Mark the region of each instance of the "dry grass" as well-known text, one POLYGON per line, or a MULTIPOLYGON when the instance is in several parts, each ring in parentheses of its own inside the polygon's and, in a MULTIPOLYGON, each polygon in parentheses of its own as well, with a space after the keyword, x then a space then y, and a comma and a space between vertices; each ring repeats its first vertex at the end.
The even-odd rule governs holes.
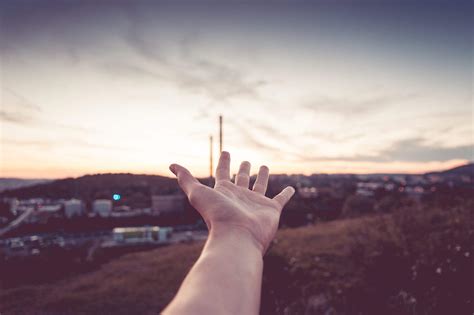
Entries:
POLYGON ((183 244, 154 250, 126 255, 101 266, 99 270, 65 279, 51 284, 28 286, 7 290, 0 294, 0 309, 2 314, 123 314, 140 314, 155 313, 168 303, 192 264, 198 257, 202 244, 195 244, 187 245, 183 244))
POLYGON ((278 235, 277 244, 266 258, 262 296, 262 314, 428 314, 472 314, 473 302, 473 276, 474 230, 470 206, 447 211, 414 209, 409 209, 389 215, 332 222, 313 227, 282 231, 278 235))
MULTIPOLYGON (((302 228, 280 230, 275 241, 266 257, 262 295, 262 314, 437 314, 440 305, 436 299, 445 293, 444 282, 431 278, 436 277, 434 269, 446 257, 438 251, 447 244, 462 244, 464 253, 472 240, 472 228, 469 209, 456 214, 400 214, 335 221, 302 228), (425 278, 411 279, 413 271, 412 265, 416 265, 419 275, 425 274, 425 278), (438 291, 428 295, 420 294, 436 284, 438 291)), ((199 255, 202 243, 178 245, 145 252, 128 254, 103 265, 97 270, 58 281, 54 283, 8 289, 0 293, 0 314, 142 314, 157 313, 170 301, 188 270, 199 255)), ((457 285, 465 285, 472 277, 472 273, 459 276, 455 273, 447 274, 449 281, 465 281, 457 285)), ((459 272, 466 272, 465 267, 472 263, 472 256, 465 261, 460 258, 459 272)), ((461 314, 469 307, 464 296, 460 297, 462 303, 455 314, 461 314)), ((448 290, 451 284, 446 281, 448 290)))

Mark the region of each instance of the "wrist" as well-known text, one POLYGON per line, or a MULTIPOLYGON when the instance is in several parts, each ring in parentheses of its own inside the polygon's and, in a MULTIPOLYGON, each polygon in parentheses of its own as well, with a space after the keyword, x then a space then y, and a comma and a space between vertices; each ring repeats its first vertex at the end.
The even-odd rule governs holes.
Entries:
POLYGON ((226 225, 224 226, 214 226, 210 228, 208 241, 214 243, 224 243, 228 246, 243 248, 248 251, 256 253, 259 257, 263 257, 265 249, 263 245, 259 242, 256 239, 252 234, 247 228, 234 225, 226 225))

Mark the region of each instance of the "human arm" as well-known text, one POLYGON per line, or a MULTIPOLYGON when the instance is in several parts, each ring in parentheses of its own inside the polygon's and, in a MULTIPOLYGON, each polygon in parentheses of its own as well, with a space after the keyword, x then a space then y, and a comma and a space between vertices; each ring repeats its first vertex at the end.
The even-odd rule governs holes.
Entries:
POLYGON ((242 162, 234 184, 230 180, 230 154, 223 151, 217 167, 215 188, 211 188, 200 184, 185 167, 174 164, 170 166, 171 171, 177 176, 179 184, 189 198, 190 202, 202 216, 209 229, 209 236, 200 257, 184 280, 176 296, 164 311, 163 314, 257 314, 259 310, 263 262, 262 258, 276 232, 282 208, 294 193, 294 188, 288 187, 272 199, 265 197, 269 174, 269 169, 265 165, 260 168, 253 190, 248 189, 249 184, 250 162, 242 162))

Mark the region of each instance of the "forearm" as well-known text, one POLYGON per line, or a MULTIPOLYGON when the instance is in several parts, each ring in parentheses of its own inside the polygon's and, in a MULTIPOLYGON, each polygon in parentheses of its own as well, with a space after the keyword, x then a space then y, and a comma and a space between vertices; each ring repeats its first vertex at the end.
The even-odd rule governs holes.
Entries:
POLYGON ((236 229, 211 229, 208 240, 200 257, 187 276, 174 299, 164 312, 166 314, 257 314, 259 310, 262 273, 263 266, 262 251, 246 232, 236 229))

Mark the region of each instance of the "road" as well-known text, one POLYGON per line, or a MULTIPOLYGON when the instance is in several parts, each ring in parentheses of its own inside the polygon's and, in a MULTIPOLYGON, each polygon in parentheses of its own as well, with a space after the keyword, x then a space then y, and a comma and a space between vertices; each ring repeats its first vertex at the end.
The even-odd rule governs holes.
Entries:
POLYGON ((206 240, 208 236, 208 231, 184 231, 182 232, 173 232, 171 237, 169 241, 169 243, 177 243, 186 242, 199 241, 206 240))
POLYGON ((34 209, 32 208, 30 208, 22 214, 17 218, 12 221, 9 225, 4 228, 0 229, 0 237, 4 236, 3 235, 16 228, 23 223, 23 221, 29 217, 34 211, 34 209))

